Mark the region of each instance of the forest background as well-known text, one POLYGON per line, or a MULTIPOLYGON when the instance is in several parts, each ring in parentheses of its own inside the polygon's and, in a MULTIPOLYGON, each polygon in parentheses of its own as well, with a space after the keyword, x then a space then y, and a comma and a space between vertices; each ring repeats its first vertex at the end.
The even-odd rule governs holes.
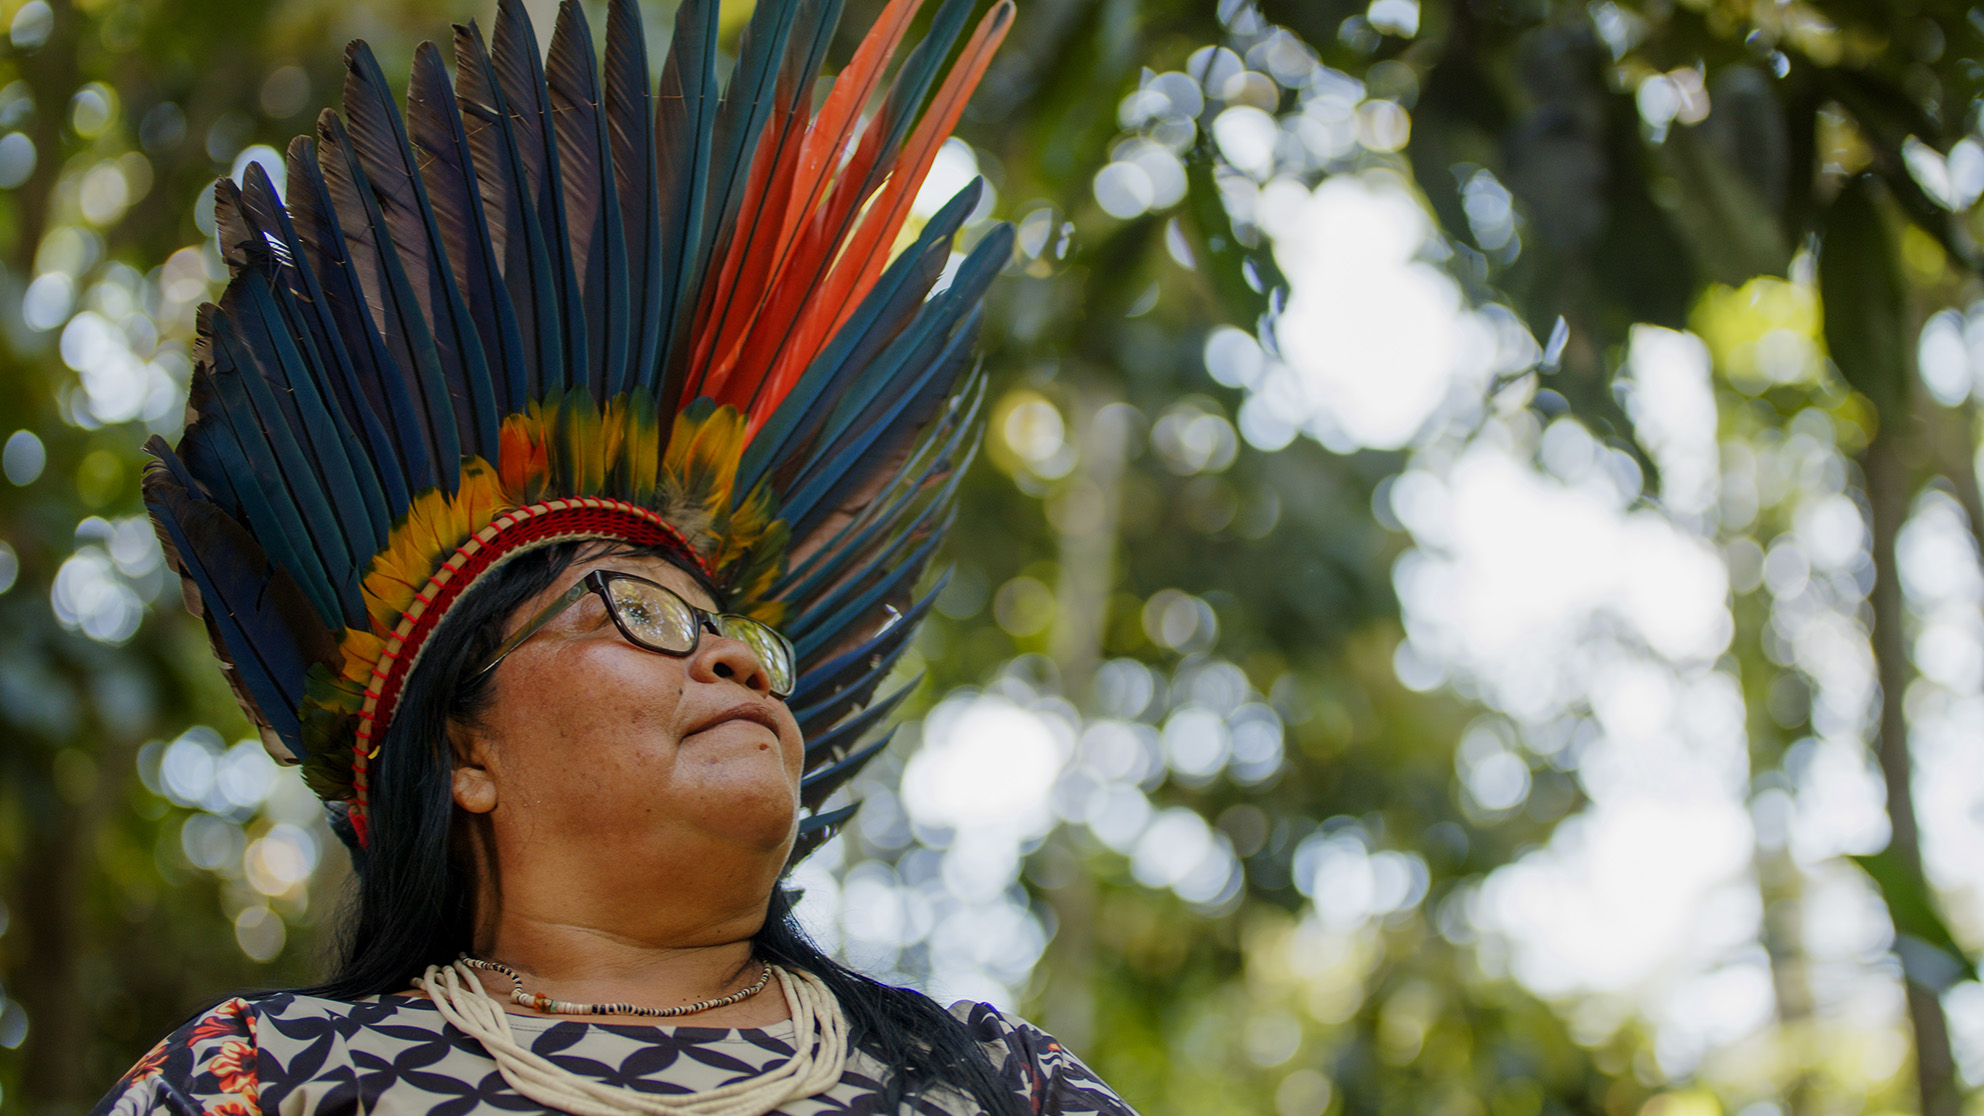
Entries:
MULTIPOLYGON (((1020 250, 992 296, 988 449, 969 480, 940 611, 902 674, 919 687, 848 831, 800 870, 808 925, 853 961, 942 995, 994 999, 1053 1030, 1147 1115, 1721 1116, 1984 1113, 1984 584, 1977 400, 1983 393, 1984 10, 1924 0, 1029 0, 920 208, 982 173, 994 189, 968 235, 1013 220, 1020 250)), ((402 74, 417 41, 493 11, 478 0, 0 0, 0 869, 0 1112, 79 1113, 162 1032, 216 994, 312 979, 348 868, 294 772, 274 768, 247 734, 161 561, 136 493, 141 440, 180 427, 195 309, 222 280, 207 186, 275 153, 337 95, 341 43, 363 36, 402 74)), ((878 5, 849 0, 844 40, 878 5)))

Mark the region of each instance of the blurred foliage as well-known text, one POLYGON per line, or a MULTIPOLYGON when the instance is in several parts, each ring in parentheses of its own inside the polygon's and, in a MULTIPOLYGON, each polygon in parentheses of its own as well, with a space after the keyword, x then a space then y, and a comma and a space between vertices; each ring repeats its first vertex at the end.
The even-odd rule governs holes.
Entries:
MULTIPOLYGON (((1402 451, 1333 452, 1307 436, 1267 452, 1235 432, 1244 392, 1207 376, 1206 338, 1221 325, 1252 331, 1284 305, 1279 269, 1249 206, 1265 184, 1214 137, 1224 107, 1287 115, 1318 68, 1358 81, 1363 137, 1286 174, 1300 185, 1377 168, 1408 182, 1439 223, 1450 272, 1473 304, 1505 303, 1545 345, 1544 365, 1490 385, 1545 420, 1567 412, 1658 479, 1617 391, 1622 352, 1635 322, 1694 329, 1715 354, 1723 440, 1774 446, 1814 412, 1891 492, 1852 480, 1889 546, 1914 494, 1938 475, 1978 527, 1973 413, 1941 407, 1913 387, 1913 339, 1930 313, 1977 296, 1979 212, 1953 170, 1976 131, 1984 26, 1973 8, 1927 0, 1599 0, 1220 0, 1031 0, 961 128, 1023 247, 990 314, 991 440, 953 537, 955 577, 919 650, 929 698, 1020 674, 1085 717, 1161 718, 1163 697, 1125 703, 1122 685, 1188 688, 1230 663, 1242 703, 1268 706, 1286 731, 1279 765, 1250 778, 1152 779, 1152 800, 1202 816, 1245 868, 1230 891, 1194 903, 1140 881, 1129 856, 1079 827, 1060 827, 1028 850, 1025 888, 1052 933, 1024 1005, 1147 1113, 1703 1116, 1765 1100, 1782 1112, 1957 1111, 1959 1089, 1934 992, 1911 997, 1911 1026, 1930 1043, 1918 1078, 1829 1064, 1823 1043, 1784 1042, 1761 1096, 1665 1077, 1637 1024, 1591 1039, 1572 1016, 1480 963, 1464 910, 1483 876, 1543 841, 1582 804, 1575 775, 1537 762, 1519 808, 1484 812, 1460 788, 1454 748, 1478 711, 1460 697, 1407 689, 1393 670, 1401 630, 1391 565, 1408 544, 1380 491, 1406 462, 1402 451), (1334 834, 1396 855, 1412 891, 1357 929, 1317 936, 1297 858, 1334 834), (1101 176, 1140 142, 1173 151, 1177 189, 1111 209, 1101 176), (1197 110, 1160 119, 1132 101, 1169 74, 1194 75, 1197 110), (1776 328, 1810 339, 1805 365, 1758 364, 1758 338, 1776 328), (1520 218, 1520 252, 1472 200, 1502 196, 1520 218)), ((11 43, 0 58, 0 433, 10 432, 0 493, 0 900, 0 1108, 78 1112, 172 1023, 225 991, 309 980, 342 882, 342 853, 253 745, 141 528, 137 447, 147 430, 176 431, 194 309, 222 275, 200 199, 213 178, 300 131, 340 87, 338 44, 366 36, 392 73, 451 19, 488 18, 483 3, 0 0, 11 43)), ((1806 724, 1795 669, 1769 652, 1770 600, 1740 579, 1733 605, 1755 786, 1770 788, 1806 724)), ((1965 974, 1978 941, 1947 925, 1915 849, 1868 863, 1903 935, 1965 974)), ((1758 854, 1780 1028, 1803 1035, 1798 942, 1777 912, 1797 900, 1797 873, 1768 849, 1758 854)), ((1908 679, 1893 608, 1875 596, 1873 621, 1891 707, 1908 679)), ((1746 529, 1763 543, 1789 527, 1787 508, 1746 529)), ((1910 807, 1889 788, 1896 832, 1914 842, 1910 807)), ((876 5, 856 0, 844 22, 858 29, 876 5)), ((857 826, 868 854, 901 853, 857 826)))

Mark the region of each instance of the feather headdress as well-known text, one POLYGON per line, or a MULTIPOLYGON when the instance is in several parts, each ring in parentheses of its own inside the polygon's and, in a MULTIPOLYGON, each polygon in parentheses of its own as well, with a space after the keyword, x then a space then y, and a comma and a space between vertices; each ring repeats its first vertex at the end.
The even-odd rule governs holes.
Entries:
POLYGON ((682 0, 658 85, 651 82, 636 0, 611 0, 602 77, 582 6, 563 0, 547 55, 516 0, 499 0, 492 36, 456 27, 452 83, 433 43, 417 49, 403 115, 365 43, 349 46, 343 108, 289 146, 282 195, 258 165, 216 186, 217 229, 232 276, 218 304, 202 308, 187 430, 176 449, 153 438, 145 501, 241 702, 277 759, 297 764, 365 841, 368 770, 427 637, 474 580, 509 557, 562 539, 603 538, 672 548, 721 590, 723 607, 776 623, 796 646, 800 676, 790 702, 807 739, 800 854, 847 815, 819 808, 880 746, 856 747, 902 695, 872 701, 931 602, 912 593, 952 515, 957 481, 975 446, 980 386, 965 374, 988 284, 1012 253, 1009 228, 990 231, 935 290, 981 187, 972 183, 902 244, 913 198, 1012 19, 1012 0, 996 0, 946 71, 973 0, 942 0, 927 37, 888 72, 920 0, 891 0, 817 108, 816 83, 841 0, 758 0, 725 82, 718 82, 717 0, 682 0))

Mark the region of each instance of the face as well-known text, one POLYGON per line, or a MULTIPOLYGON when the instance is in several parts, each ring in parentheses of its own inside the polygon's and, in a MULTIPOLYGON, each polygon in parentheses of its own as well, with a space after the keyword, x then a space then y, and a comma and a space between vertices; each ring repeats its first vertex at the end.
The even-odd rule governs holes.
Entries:
MULTIPOLYGON (((494 671, 490 698, 473 723, 451 726, 456 747, 455 802, 475 817, 486 899, 501 908, 481 915, 575 918, 624 934, 700 945, 682 936, 734 932, 738 920, 760 919, 795 836, 804 743, 786 704, 770 695, 767 673, 744 643, 703 630, 697 648, 684 658, 643 649, 623 637, 598 594, 592 592, 517 647, 494 671)), ((595 568, 623 571, 660 583, 699 607, 714 610, 714 602, 688 573, 660 558, 605 556, 580 561, 507 620, 505 634, 517 631, 550 602, 595 568)))

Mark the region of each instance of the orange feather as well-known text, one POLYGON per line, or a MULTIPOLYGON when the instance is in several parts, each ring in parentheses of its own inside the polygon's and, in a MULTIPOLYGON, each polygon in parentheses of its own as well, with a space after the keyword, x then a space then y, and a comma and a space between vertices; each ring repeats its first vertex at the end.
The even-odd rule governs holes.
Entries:
MULTIPOLYGON (((866 207, 854 236, 840 249, 824 284, 806 283, 804 306, 767 372, 760 402, 751 405, 753 433, 791 388, 814 354, 847 320, 880 276, 914 199, 944 138, 948 136, 1011 24, 1014 11, 1012 0, 1001 0, 982 18, 972 37, 896 161, 887 182, 866 207)), ((846 186, 857 168, 851 164, 839 185, 846 186)), ((879 130, 871 125, 863 149, 879 130)))
MULTIPOLYGON (((747 188, 742 212, 756 214, 748 233, 733 243, 725 264, 714 320, 704 318, 705 332, 698 340, 696 359, 705 370, 702 394, 741 406, 748 404, 752 391, 744 390, 742 399, 733 400, 725 389, 736 361, 736 352, 762 304, 774 261, 770 246, 761 242, 761 237, 777 237, 793 194, 793 172, 801 156, 801 144, 796 141, 796 126, 781 128, 776 161, 765 179, 755 178, 747 188)), ((801 100, 797 117, 803 120, 809 98, 801 100)))
MULTIPOLYGON (((768 380, 776 380, 779 368, 798 359, 792 353, 795 338, 804 335, 812 303, 840 254, 844 239, 858 217, 869 192, 880 179, 873 171, 883 155, 883 141, 890 129, 888 118, 878 117, 867 124, 857 148, 832 185, 827 201, 811 215, 777 280, 760 319, 772 324, 770 328, 750 331, 739 359, 744 366, 764 370, 758 378, 761 396, 768 380)), ((783 389, 770 392, 771 403, 761 408, 754 403, 749 409, 761 419, 784 394, 783 389)), ((818 344, 804 350, 808 359, 818 344)))
POLYGON ((920 7, 923 0, 891 0, 835 81, 831 92, 805 138, 800 163, 798 187, 795 192, 803 201, 788 212, 778 247, 781 260, 799 234, 802 217, 810 214, 820 201, 860 120, 860 112, 878 87, 886 65, 920 7))
POLYGON ((1015 9, 1012 0, 1000 0, 981 20, 967 46, 914 131, 884 189, 877 195, 842 263, 859 265, 850 282, 838 289, 830 285, 824 303, 839 307, 826 336, 843 325, 881 274, 913 201, 944 139, 950 135, 965 106, 1010 27, 1015 9))
MULTIPOLYGON (((923 0, 891 0, 838 77, 819 113, 812 121, 796 150, 787 147, 772 173, 768 192, 754 173, 742 212, 758 214, 746 244, 732 245, 718 282, 723 310, 719 320, 698 339, 697 362, 704 369, 701 394, 747 409, 760 393, 767 363, 763 356, 762 331, 753 328, 775 304, 789 263, 805 257, 793 253, 795 242, 824 197, 860 117, 860 111, 873 94, 889 61, 923 0), (762 229, 777 230, 771 251, 750 252, 762 229), (762 208, 755 205, 760 190, 768 194, 762 208)), ((791 320, 775 316, 770 321, 791 320)))

